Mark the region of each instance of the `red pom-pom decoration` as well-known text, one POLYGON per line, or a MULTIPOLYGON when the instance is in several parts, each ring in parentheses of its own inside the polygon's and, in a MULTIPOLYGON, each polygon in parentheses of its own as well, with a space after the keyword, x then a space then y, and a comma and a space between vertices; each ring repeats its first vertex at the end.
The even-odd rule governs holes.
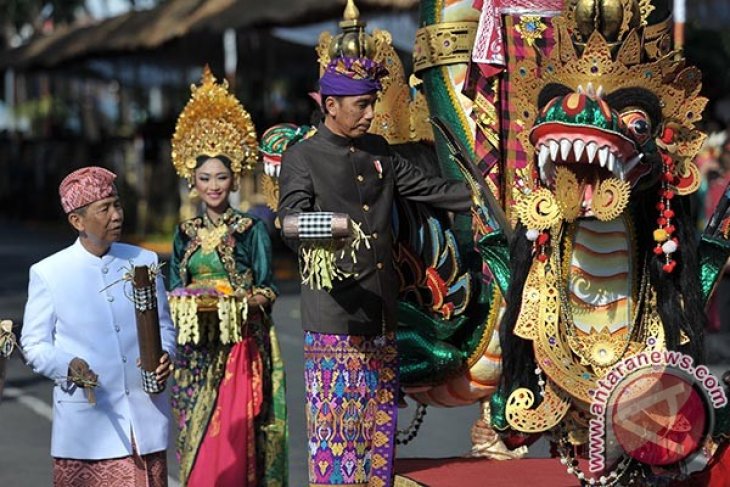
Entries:
POLYGON ((665 127, 662 134, 661 139, 665 144, 668 144, 672 142, 674 138, 675 134, 673 129, 668 127, 665 127))

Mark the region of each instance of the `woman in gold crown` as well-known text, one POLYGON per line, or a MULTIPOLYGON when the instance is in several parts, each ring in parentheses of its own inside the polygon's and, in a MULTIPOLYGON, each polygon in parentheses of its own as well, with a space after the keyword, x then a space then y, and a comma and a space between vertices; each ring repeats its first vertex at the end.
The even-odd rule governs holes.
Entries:
POLYGON ((177 444, 181 467, 180 481, 186 486, 284 486, 287 482, 287 441, 284 371, 269 312, 278 292, 272 283, 271 243, 263 222, 230 206, 228 198, 243 170, 250 170, 256 160, 256 135, 250 116, 227 88, 227 83, 218 84, 206 66, 201 86, 193 86, 191 98, 178 120, 172 143, 172 159, 177 173, 188 180, 192 197, 196 192, 206 208, 202 215, 181 223, 176 231, 170 268, 170 301, 173 318, 178 329, 178 349, 173 388, 173 406, 180 430, 177 444))

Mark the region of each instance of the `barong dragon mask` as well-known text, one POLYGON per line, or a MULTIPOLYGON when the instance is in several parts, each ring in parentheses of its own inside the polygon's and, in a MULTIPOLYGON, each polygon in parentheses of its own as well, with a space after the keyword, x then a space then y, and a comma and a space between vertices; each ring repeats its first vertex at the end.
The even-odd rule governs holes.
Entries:
POLYGON ((697 190, 701 181, 693 159, 701 147, 705 137, 695 126, 707 101, 698 95, 701 85, 700 70, 688 66, 674 53, 647 49, 644 44, 646 19, 635 2, 625 2, 626 26, 611 43, 597 27, 601 24, 612 24, 591 10, 595 25, 581 19, 583 2, 575 2, 567 7, 566 15, 554 19, 556 43, 550 55, 541 61, 526 60, 516 66, 515 90, 517 94, 515 103, 523 125, 532 129, 523 131, 517 136, 529 159, 536 160, 537 165, 519 173, 522 191, 516 195, 518 217, 534 237, 561 221, 571 222, 580 217, 594 217, 601 221, 610 221, 620 216, 627 208, 631 193, 651 187, 659 180, 663 182, 658 204, 656 242, 664 250, 658 253, 665 261, 667 273, 675 269, 671 255, 679 243, 671 239, 673 234, 671 200, 674 195, 684 196, 697 190))

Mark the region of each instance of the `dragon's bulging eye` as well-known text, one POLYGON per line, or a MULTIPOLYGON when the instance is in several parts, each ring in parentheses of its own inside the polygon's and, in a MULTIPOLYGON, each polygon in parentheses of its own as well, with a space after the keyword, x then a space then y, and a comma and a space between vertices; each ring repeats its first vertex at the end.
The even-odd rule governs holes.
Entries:
POLYGON ((649 125, 647 121, 643 120, 637 120, 632 127, 633 130, 638 134, 643 135, 648 133, 649 131, 649 125))
POLYGON ((629 136, 633 138, 639 145, 645 144, 651 137, 652 129, 649 117, 643 110, 635 109, 630 109, 620 113, 621 123, 625 126, 629 136))

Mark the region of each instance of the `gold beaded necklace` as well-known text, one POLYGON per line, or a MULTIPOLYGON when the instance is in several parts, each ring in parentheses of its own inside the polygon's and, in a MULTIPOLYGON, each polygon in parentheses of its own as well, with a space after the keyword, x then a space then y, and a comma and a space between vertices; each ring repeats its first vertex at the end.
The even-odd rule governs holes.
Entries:
POLYGON ((215 250, 228 232, 228 227, 226 215, 228 213, 228 209, 215 224, 206 213, 203 218, 204 222, 204 226, 198 230, 198 235, 200 239, 201 248, 204 254, 208 254, 215 250))

